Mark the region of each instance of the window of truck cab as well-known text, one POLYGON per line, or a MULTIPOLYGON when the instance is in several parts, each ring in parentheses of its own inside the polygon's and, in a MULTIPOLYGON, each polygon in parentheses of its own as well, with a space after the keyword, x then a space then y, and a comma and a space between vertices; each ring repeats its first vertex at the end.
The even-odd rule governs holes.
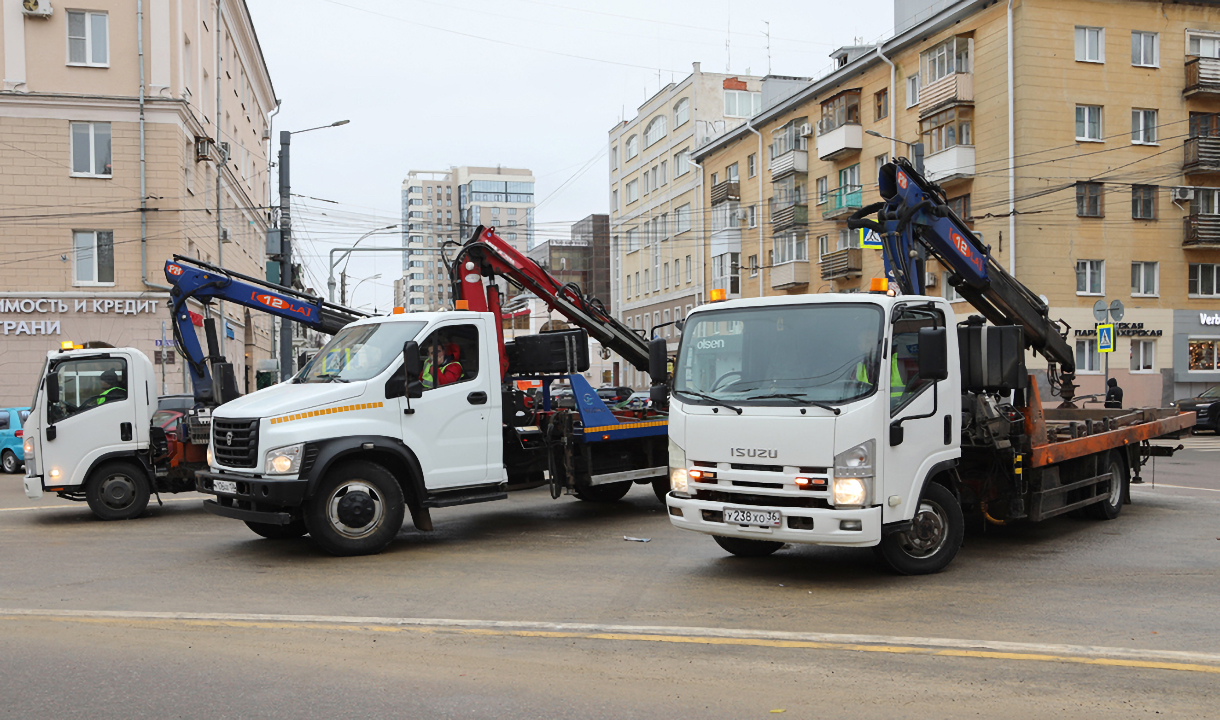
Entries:
POLYGON ((382 323, 348 326, 335 335, 314 357, 297 376, 296 382, 313 383, 365 381, 375 377, 385 370, 394 360, 402 356, 403 346, 406 342, 415 338, 426 324, 420 321, 392 321, 382 323))
POLYGON ((888 371, 890 375, 890 399, 891 415, 895 415, 910 404, 925 390, 933 385, 932 381, 920 377, 918 372, 919 356, 919 331, 924 328, 946 327, 943 313, 926 305, 917 306, 899 305, 894 310, 892 316, 892 333, 888 371))

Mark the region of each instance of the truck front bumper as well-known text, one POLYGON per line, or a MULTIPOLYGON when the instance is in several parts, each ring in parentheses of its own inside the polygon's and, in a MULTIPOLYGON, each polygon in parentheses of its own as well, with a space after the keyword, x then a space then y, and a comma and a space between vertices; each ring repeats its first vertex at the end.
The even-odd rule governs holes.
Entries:
POLYGON ((680 498, 671 493, 666 496, 670 522, 676 527, 712 535, 801 544, 816 544, 858 547, 876 546, 882 537, 882 513, 880 507, 848 510, 765 506, 749 506, 754 510, 780 512, 781 519, 779 527, 744 526, 723 522, 723 513, 726 503, 680 498))
POLYGON ((290 522, 296 514, 295 510, 303 503, 309 480, 300 478, 274 478, 247 476, 228 473, 196 472, 196 488, 198 492, 217 496, 215 501, 205 501, 204 508, 214 514, 244 521, 280 525, 290 522), (216 490, 217 481, 234 483, 237 489, 233 492, 216 490))
POLYGON ((29 499, 41 499, 43 495, 42 477, 38 476, 24 476, 23 482, 25 493, 29 499))

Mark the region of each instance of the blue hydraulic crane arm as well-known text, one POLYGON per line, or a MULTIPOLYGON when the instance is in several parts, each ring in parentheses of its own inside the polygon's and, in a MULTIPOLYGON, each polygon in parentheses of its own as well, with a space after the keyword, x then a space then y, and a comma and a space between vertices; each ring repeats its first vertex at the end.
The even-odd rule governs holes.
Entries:
POLYGON ((903 294, 924 294, 924 251, 952 270, 950 282, 966 300, 994 325, 1021 325, 1027 346, 1041 354, 1051 363, 1047 373, 1053 388, 1066 394, 1064 400, 1072 399, 1075 355, 1066 338, 1069 327, 1063 321, 1049 319, 1049 309, 1043 300, 1002 268, 991 255, 989 250, 949 206, 942 189, 924 178, 904 157, 882 166, 879 175, 879 189, 884 201, 858 210, 849 221, 849 227, 873 229, 881 238, 886 272, 903 294), (877 221, 864 219, 875 212, 877 221))
MULTIPOLYGON (((215 399, 208 361, 224 361, 213 346, 206 355, 196 335, 186 302, 192 298, 206 304, 216 300, 221 300, 289 319, 324 333, 333 334, 349 323, 370 315, 325 302, 320 299, 277 285, 243 275, 192 258, 176 255, 165 264, 164 274, 170 286, 175 339, 176 345, 187 361, 197 401, 212 405, 215 399)), ((209 337, 209 346, 215 345, 215 337, 209 337)))

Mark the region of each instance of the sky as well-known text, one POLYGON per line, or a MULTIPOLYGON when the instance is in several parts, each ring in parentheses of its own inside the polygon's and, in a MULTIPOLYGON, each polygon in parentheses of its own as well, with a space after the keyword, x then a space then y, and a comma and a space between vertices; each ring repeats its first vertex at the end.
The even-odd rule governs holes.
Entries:
MULTIPOLYGON (((662 87, 689 74, 694 61, 706 72, 819 76, 831 68, 830 52, 843 45, 878 42, 892 32, 893 0, 857 0, 851 3, 720 0, 621 0, 615 4, 578 0, 247 0, 281 108, 274 120, 273 134, 347 120, 351 123, 293 137, 291 182, 294 198, 294 253, 307 264, 306 283, 325 295, 329 247, 350 246, 361 235, 401 221, 401 183, 409 169, 442 169, 461 165, 527 167, 535 174, 537 238, 568 237, 571 223, 608 209, 607 131, 662 87)), ((354 254, 347 269, 349 290, 363 280, 347 304, 384 313, 392 303, 392 282, 401 275, 401 255, 394 253, 354 254)), ((399 246, 397 229, 364 239, 361 246, 399 246)))

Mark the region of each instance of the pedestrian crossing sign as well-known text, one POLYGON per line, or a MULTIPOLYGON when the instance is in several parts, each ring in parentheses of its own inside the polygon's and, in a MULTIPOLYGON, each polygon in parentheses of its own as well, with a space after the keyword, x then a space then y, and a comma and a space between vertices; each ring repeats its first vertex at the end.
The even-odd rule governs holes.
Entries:
POLYGON ((859 233, 860 247, 863 248, 882 249, 882 242, 879 234, 872 230, 864 228, 861 228, 856 231, 859 233))
POLYGON ((1100 324, 1096 326, 1098 351, 1102 353, 1114 352, 1114 324, 1100 324))

